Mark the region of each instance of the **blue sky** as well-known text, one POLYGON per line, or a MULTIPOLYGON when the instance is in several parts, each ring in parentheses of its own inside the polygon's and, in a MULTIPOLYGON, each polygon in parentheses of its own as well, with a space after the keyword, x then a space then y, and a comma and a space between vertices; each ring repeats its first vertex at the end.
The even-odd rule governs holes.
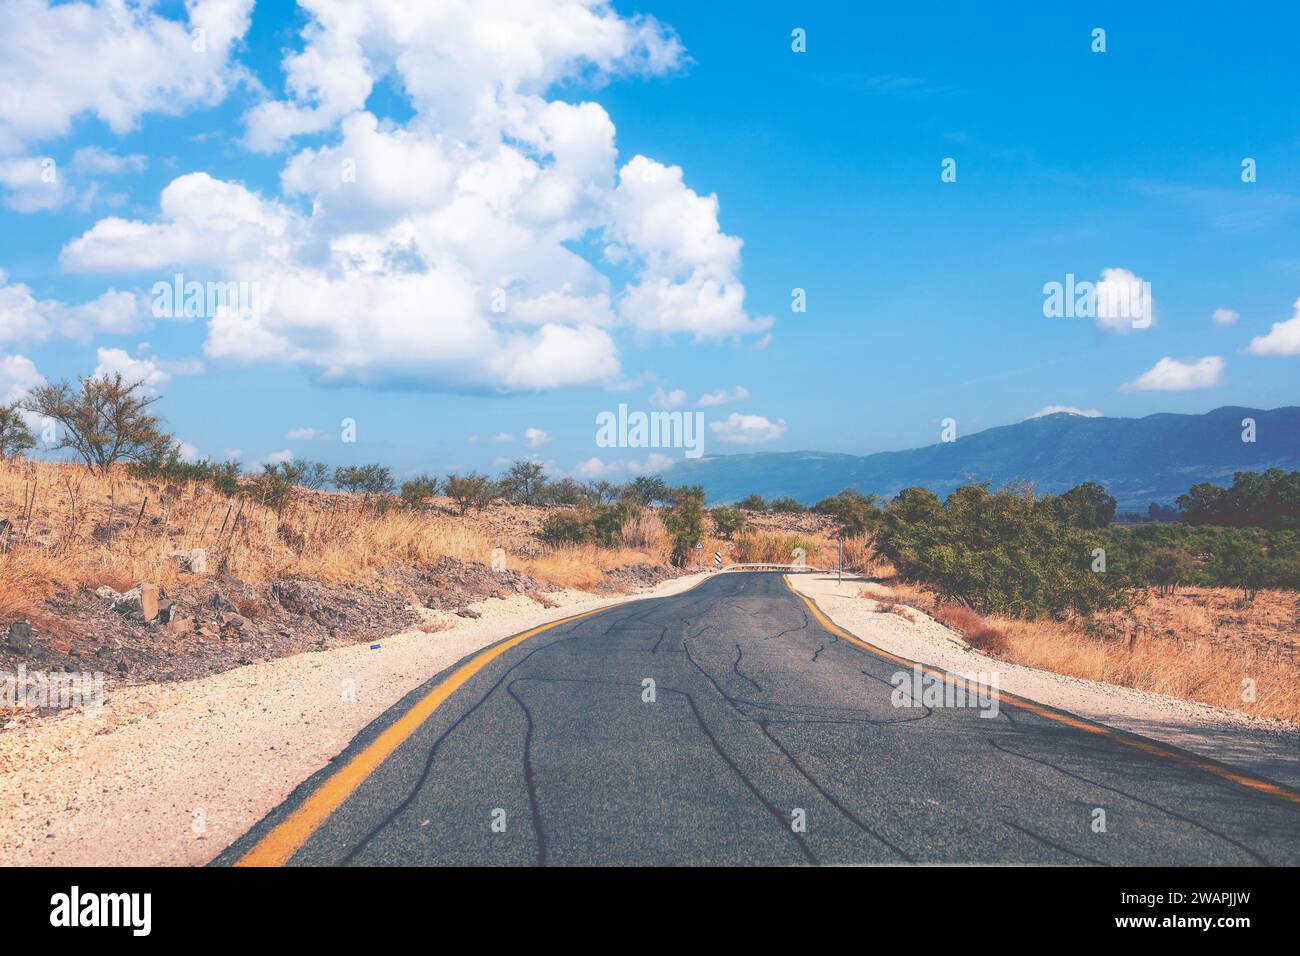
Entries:
POLYGON ((595 416, 622 403, 648 411, 664 402, 706 414, 706 454, 807 449, 862 453, 934 443, 949 416, 962 434, 1023 419, 1050 405, 1120 415, 1295 404, 1300 355, 1300 130, 1294 38, 1300 13, 1266 7, 1000 4, 900 10, 846 4, 548 3, 360 5, 347 24, 289 5, 217 0, 125 10, 4 0, 6 22, 23 24, 0 43, 0 80, 16 93, 0 111, 0 400, 38 381, 118 369, 149 377, 169 425, 195 454, 255 461, 286 453, 336 464, 380 460, 400 474, 474 467, 495 472, 505 460, 536 455, 559 474, 622 479, 644 468, 647 452, 596 447, 595 416), (1149 284, 1155 320, 1150 328, 1043 314, 1044 283, 1101 279, 1105 269, 1149 284), (209 314, 184 321, 151 315, 151 287, 179 272, 189 281, 252 281, 274 291, 273 303, 243 324, 209 314), (339 441, 341 420, 357 421, 357 442, 339 441), (791 312, 793 288, 806 290, 807 312, 791 312), (940 181, 943 159, 956 160, 956 182, 940 181), (806 53, 791 50, 793 29, 806 30, 806 53), (1106 52, 1091 51, 1096 27, 1105 29, 1106 52), (1258 180, 1242 182, 1242 160, 1250 157, 1258 180), (192 51, 194 26, 203 26, 204 53, 192 51), (337 172, 351 158, 357 182, 337 172))

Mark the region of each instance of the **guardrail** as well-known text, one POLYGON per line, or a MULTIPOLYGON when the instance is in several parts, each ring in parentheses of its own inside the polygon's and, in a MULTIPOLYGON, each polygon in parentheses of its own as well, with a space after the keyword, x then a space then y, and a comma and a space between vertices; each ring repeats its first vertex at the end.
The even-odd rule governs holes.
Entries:
POLYGON ((809 565, 804 565, 756 562, 757 563, 736 563, 727 565, 719 569, 720 572, 735 570, 761 569, 774 570, 785 570, 801 572, 829 573, 835 569, 826 569, 809 565))

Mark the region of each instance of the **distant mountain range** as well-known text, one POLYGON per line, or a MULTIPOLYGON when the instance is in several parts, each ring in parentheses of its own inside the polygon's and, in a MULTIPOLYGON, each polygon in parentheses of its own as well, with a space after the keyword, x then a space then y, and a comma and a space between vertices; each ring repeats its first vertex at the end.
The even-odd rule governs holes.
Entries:
POLYGON ((1059 493, 1088 480, 1100 484, 1118 499, 1120 511, 1144 510, 1151 501, 1169 505, 1192 485, 1204 481, 1230 485, 1234 471, 1258 471, 1272 467, 1300 470, 1300 406, 1265 410, 1223 406, 1202 415, 1159 413, 1140 418, 1087 417, 1062 412, 960 437, 955 441, 911 450, 858 456, 815 452, 761 453, 705 457, 674 464, 663 477, 671 484, 702 484, 711 504, 732 503, 754 492, 768 499, 787 495, 808 504, 847 488, 889 497, 909 486, 922 486, 943 496, 962 485, 987 480, 995 489, 1013 481, 1031 481, 1040 493, 1059 493), (1256 421, 1256 442, 1242 441, 1242 419, 1256 421))

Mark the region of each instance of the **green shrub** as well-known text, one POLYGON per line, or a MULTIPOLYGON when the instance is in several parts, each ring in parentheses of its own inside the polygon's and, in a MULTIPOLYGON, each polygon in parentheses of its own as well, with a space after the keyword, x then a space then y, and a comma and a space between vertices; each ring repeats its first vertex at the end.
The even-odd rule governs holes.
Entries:
POLYGON ((500 480, 498 484, 502 495, 517 504, 532 505, 541 503, 546 492, 546 480, 542 463, 527 459, 522 459, 514 462, 500 480))
POLYGON ((482 510, 492 503, 499 495, 499 489, 496 483, 484 475, 472 471, 469 475, 462 476, 455 473, 449 474, 444 483, 444 493, 453 500, 460 514, 465 515, 470 509, 482 510))
POLYGON ((335 485, 342 490, 369 495, 384 495, 391 494, 395 486, 389 467, 378 464, 368 464, 361 466, 341 466, 335 469, 333 480, 335 485))
POLYGON ((1191 557, 1185 552, 1177 548, 1159 548, 1150 552, 1145 569, 1147 580, 1163 594, 1169 593, 1188 580, 1192 573, 1193 565, 1191 557))
POLYGON ((797 500, 791 497, 779 497, 770 502, 770 510, 777 513, 806 513, 810 509, 797 500))
POLYGON ((590 539, 590 526, 578 514, 568 511, 555 513, 547 516, 537 536, 543 542, 554 547, 584 543, 590 539))
POLYGON ((658 503, 669 503, 672 499, 672 492, 662 478, 655 476, 639 476, 623 488, 624 495, 634 502, 643 506, 648 506, 658 503))
POLYGON ((219 463, 206 458, 193 462, 187 462, 181 459, 179 445, 173 445, 163 449, 156 449, 128 466, 129 473, 135 477, 174 483, 190 481, 209 484, 218 492, 228 497, 238 494, 242 488, 240 483, 241 467, 238 461, 231 460, 219 463))
POLYGON ((714 522, 715 529, 720 536, 728 540, 743 532, 747 523, 747 519, 744 513, 738 508, 722 507, 714 507, 710 513, 714 522))
POLYGON ((617 505, 608 505, 596 506, 590 509, 588 519, 592 539, 605 547, 619 547, 622 543, 622 530, 624 525, 637 511, 636 507, 628 501, 617 505))
POLYGON ((878 499, 873 495, 866 495, 850 490, 844 490, 836 495, 822 500, 815 505, 813 510, 817 513, 830 516, 835 520, 839 537, 856 537, 866 533, 877 523, 879 516, 878 499))
POLYGON ((1220 525, 1229 527, 1300 528, 1300 471, 1287 472, 1280 468, 1271 468, 1262 473, 1248 472, 1235 472, 1232 487, 1225 489, 1210 483, 1197 484, 1177 500, 1187 523, 1220 525))
POLYGON ((985 485, 961 487, 944 501, 925 489, 906 489, 887 506, 876 522, 877 548, 906 580, 922 581, 933 587, 942 601, 954 601, 982 613, 995 612, 1030 618, 1045 614, 1060 618, 1072 613, 1085 614, 1123 604, 1123 593, 1115 577, 1091 571, 1096 538, 1062 519, 1060 510, 1052 503, 1040 504, 1029 492, 1007 489, 991 494, 985 485))
POLYGON ((628 501, 615 505, 601 505, 587 506, 578 511, 563 511, 548 516, 537 536, 542 542, 555 546, 570 544, 593 543, 606 547, 618 547, 623 544, 622 531, 624 524, 636 514, 637 507, 628 501))
POLYGON ((1083 529, 1098 529, 1107 527, 1115 518, 1117 502, 1115 498, 1106 493, 1105 489, 1099 485, 1091 482, 1085 482, 1054 498, 1046 499, 1052 501, 1062 519, 1075 527, 1083 529))
POLYGON ((423 473, 402 483, 400 490, 400 496, 403 504, 412 508, 418 508, 429 498, 436 496, 440 487, 440 483, 437 477, 423 473))
POLYGON ((295 486, 286 479, 281 471, 273 464, 265 464, 261 473, 254 478, 249 488, 251 495, 264 505, 279 510, 289 501, 295 486))
POLYGON ((275 466, 281 477, 290 484, 313 490, 322 489, 330 480, 329 466, 322 462, 315 462, 295 459, 275 466))
POLYGON ((0 405, 0 459, 20 456, 23 452, 35 447, 36 441, 22 416, 20 403, 16 401, 6 405, 0 405))
POLYGON ((599 493, 590 487, 579 483, 570 478, 564 478, 557 481, 546 483, 541 493, 540 498, 544 503, 577 507, 592 504, 600 503, 599 493))
POLYGON ((675 566, 682 567, 687 563, 690 553, 701 540, 704 532, 704 504, 706 497, 703 488, 698 486, 674 488, 670 493, 671 506, 664 516, 664 523, 673 542, 672 561, 675 566))
POLYGON ((1159 550, 1175 550, 1185 555, 1185 565, 1179 568, 1180 584, 1204 587, 1239 587, 1248 594, 1261 587, 1300 589, 1300 532, 1288 529, 1237 528, 1220 526, 1163 523, 1129 527, 1112 527, 1102 534, 1102 546, 1107 550, 1108 570, 1131 587, 1167 587, 1152 555, 1159 550))

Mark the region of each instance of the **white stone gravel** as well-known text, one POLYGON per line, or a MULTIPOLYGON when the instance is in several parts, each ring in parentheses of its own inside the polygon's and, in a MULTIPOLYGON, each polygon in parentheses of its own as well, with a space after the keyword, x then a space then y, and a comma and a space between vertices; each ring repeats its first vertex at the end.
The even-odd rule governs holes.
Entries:
POLYGON ((602 598, 574 589, 546 595, 560 606, 550 610, 521 595, 471 605, 484 616, 476 620, 430 612, 429 621, 451 625, 434 633, 412 631, 382 639, 378 651, 366 643, 254 664, 194 681, 129 687, 112 691, 98 716, 80 712, 22 722, 0 736, 0 865, 198 865, 206 863, 283 800, 299 784, 343 750, 359 731, 410 691, 466 655, 511 634, 579 612, 686 590, 704 574, 669 580, 640 595, 602 598))
POLYGON ((960 674, 997 672, 1001 690, 1131 733, 1140 734, 1300 790, 1300 727, 1282 720, 1264 720, 1194 702, 1100 682, 1056 674, 995 659, 969 648, 954 632, 915 608, 906 608, 906 618, 896 613, 880 613, 874 599, 859 595, 871 588, 865 580, 847 577, 838 585, 835 575, 795 574, 787 578, 798 591, 814 599, 825 614, 842 628, 874 646, 909 659, 960 674))

